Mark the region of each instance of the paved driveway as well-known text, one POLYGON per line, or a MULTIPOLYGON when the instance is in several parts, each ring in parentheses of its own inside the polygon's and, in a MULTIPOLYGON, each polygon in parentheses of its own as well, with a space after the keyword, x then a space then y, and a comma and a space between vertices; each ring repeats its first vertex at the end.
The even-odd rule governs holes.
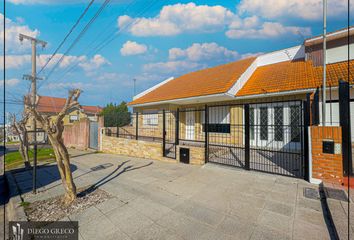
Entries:
MULTIPOLYGON (((144 240, 155 239, 167 240, 172 239, 212 239, 330 239, 320 200, 305 199, 302 190, 306 187, 317 188, 301 180, 290 178, 227 168, 211 165, 207 165, 203 167, 133 158, 107 154, 89 154, 72 158, 72 162, 77 168, 74 173, 76 184, 80 187, 96 183, 104 190, 115 197, 99 205, 90 208, 79 214, 70 216, 69 220, 79 220, 81 239, 98 239, 111 240, 140 239, 144 240), (90 169, 102 164, 107 168, 95 170, 90 169)), ((45 185, 46 192, 34 196, 30 194, 25 195, 25 201, 32 201, 59 194, 63 190, 58 181, 45 185)), ((40 181, 49 177, 52 172, 40 172, 40 181)))

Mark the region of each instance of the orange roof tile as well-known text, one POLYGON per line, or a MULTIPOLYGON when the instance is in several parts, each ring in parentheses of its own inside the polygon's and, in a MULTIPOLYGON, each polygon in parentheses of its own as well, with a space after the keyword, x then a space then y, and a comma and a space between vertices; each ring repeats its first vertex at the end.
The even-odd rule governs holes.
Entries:
POLYGON ((85 113, 89 113, 96 114, 100 113, 102 110, 102 108, 97 106, 82 106, 82 110, 83 109, 85 113))
MULTIPOLYGON (((323 66, 314 67, 311 61, 305 61, 290 61, 273 64, 257 68, 251 77, 243 87, 235 96, 241 96, 261 94, 307 89, 320 87, 322 84, 323 66)), ((347 72, 348 61, 342 62, 327 65, 327 84, 331 86, 338 86, 338 79, 347 80, 348 79, 347 72)), ((354 72, 354 60, 350 60, 350 75, 351 83, 353 82, 354 72)))
POLYGON ((202 96, 227 92, 237 80, 247 69, 255 59, 255 57, 253 57, 211 68, 201 70, 183 75, 170 81, 141 97, 129 103, 129 105, 132 105, 169 100, 192 97, 202 96))
MULTIPOLYGON (((62 98, 47 96, 39 96, 38 102, 37 105, 37 109, 39 112, 46 113, 58 113, 61 111, 65 104, 66 100, 66 98, 62 98)), ((93 114, 99 113, 102 109, 101 107, 95 106, 81 106, 82 109, 87 113, 95 113, 93 114)))
POLYGON ((46 96, 39 96, 39 97, 37 105, 37 109, 39 112, 48 113, 59 113, 62 109, 65 104, 66 100, 65 98, 61 98, 46 96))

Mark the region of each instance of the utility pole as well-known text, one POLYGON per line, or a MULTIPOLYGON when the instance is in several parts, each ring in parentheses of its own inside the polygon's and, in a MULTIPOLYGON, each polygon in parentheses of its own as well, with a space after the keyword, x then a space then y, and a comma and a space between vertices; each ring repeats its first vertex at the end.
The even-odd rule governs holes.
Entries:
POLYGON ((323 71, 322 96, 322 123, 324 127, 326 124, 326 60, 327 62, 326 53, 326 47, 327 21, 327 0, 323 0, 323 71))
POLYGON ((133 97, 137 96, 136 95, 136 79, 135 78, 133 79, 134 83, 134 96, 133 97))
MULTIPOLYGON (((48 44, 44 41, 28 36, 23 34, 19 34, 19 39, 21 42, 25 39, 31 41, 32 49, 32 71, 31 75, 24 75, 23 78, 31 81, 32 108, 35 108, 36 100, 37 80, 41 78, 37 78, 36 67, 36 56, 37 44, 41 44, 43 48, 48 44)), ((33 175, 33 192, 35 195, 36 191, 36 187, 37 159, 37 131, 36 120, 33 116, 32 129, 33 133, 34 151, 33 175)))

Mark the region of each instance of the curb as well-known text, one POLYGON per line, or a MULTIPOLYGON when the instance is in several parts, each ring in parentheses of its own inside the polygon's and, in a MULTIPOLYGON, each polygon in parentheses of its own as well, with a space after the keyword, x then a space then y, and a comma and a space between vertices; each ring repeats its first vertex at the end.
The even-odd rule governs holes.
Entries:
POLYGON ((5 175, 9 190, 9 200, 7 209, 7 213, 9 221, 28 221, 28 220, 23 207, 22 208, 21 204, 23 201, 21 197, 20 192, 17 185, 15 180, 11 173, 6 172, 5 175))

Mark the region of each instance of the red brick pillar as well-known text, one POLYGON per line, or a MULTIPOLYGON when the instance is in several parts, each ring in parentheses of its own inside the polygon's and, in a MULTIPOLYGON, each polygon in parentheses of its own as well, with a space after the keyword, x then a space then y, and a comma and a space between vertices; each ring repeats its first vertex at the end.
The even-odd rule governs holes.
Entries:
POLYGON ((323 181, 338 184, 343 184, 343 168, 342 153, 341 148, 342 140, 341 127, 325 126, 311 126, 311 146, 312 168, 312 178, 319 179, 323 181), (327 151, 331 151, 333 146, 334 151, 331 153, 326 153, 326 144, 327 146, 327 151))

